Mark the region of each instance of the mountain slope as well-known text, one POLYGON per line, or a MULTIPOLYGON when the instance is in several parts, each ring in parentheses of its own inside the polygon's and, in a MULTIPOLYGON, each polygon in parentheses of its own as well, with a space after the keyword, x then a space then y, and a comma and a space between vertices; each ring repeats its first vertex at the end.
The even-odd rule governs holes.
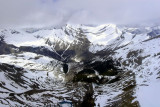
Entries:
POLYGON ((4 106, 18 105, 37 106, 42 106, 50 104, 52 105, 56 105, 63 100, 71 101, 76 106, 83 106, 89 104, 95 106, 116 106, 120 107, 127 106, 153 106, 158 107, 159 104, 158 99, 159 95, 158 88, 159 90, 160 66, 160 52, 159 48, 160 44, 159 42, 160 38, 159 34, 160 30, 159 27, 148 27, 144 26, 130 27, 118 27, 112 24, 106 24, 98 26, 72 25, 67 25, 61 28, 47 29, 36 29, 32 28, 22 29, 0 29, 0 71, 1 75, 0 84, 0 92, 2 96, 0 96, 0 104, 4 106), (151 95, 147 93, 152 92, 151 95))

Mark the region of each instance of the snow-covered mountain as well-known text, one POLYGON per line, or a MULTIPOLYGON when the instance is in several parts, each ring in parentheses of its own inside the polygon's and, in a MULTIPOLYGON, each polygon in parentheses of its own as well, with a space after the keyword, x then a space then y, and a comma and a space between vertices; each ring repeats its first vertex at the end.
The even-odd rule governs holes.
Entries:
POLYGON ((106 24, 98 26, 72 25, 67 24, 61 28, 39 29, 32 28, 0 29, 0 104, 2 106, 35 106, 56 105, 63 100, 72 102, 74 106, 85 106, 89 104, 89 106, 126 107, 138 106, 147 107, 153 106, 158 107, 160 104, 159 100, 160 92, 159 94, 160 86, 160 41, 160 27, 158 26, 151 27, 145 26, 117 26, 113 24, 106 24))

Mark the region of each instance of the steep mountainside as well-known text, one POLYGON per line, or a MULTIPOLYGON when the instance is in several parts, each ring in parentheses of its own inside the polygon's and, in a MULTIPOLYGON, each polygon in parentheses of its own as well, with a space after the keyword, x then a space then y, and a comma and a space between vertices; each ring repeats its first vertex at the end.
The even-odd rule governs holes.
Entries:
POLYGON ((128 107, 137 106, 148 107, 152 106, 157 107, 160 105, 159 99, 160 81, 160 30, 160 26, 153 27, 139 26, 133 27, 117 26, 113 24, 106 24, 98 26, 72 25, 69 24, 61 28, 45 29, 25 28, 27 29, 0 29, 0 97, 0 106, 31 106, 58 105, 62 100, 72 102, 74 106, 97 106, 104 107, 102 106, 113 107, 128 107))

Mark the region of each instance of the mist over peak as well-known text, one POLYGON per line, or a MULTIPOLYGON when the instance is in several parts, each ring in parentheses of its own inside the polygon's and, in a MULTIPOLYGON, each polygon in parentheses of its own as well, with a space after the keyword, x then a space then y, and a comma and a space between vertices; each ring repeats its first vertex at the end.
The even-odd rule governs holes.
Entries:
POLYGON ((96 0, 84 0, 86 1, 78 0, 25 0, 16 0, 12 1, 8 0, 1 0, 0 3, 0 18, 1 16, 0 23, 1 23, 0 27, 13 26, 38 26, 36 27, 45 26, 61 26, 67 24, 65 23, 82 24, 93 24, 91 25, 98 24, 110 23, 119 24, 131 24, 150 23, 160 18, 160 5, 159 7, 160 1, 158 0, 125 0, 100 0, 102 1, 96 0))

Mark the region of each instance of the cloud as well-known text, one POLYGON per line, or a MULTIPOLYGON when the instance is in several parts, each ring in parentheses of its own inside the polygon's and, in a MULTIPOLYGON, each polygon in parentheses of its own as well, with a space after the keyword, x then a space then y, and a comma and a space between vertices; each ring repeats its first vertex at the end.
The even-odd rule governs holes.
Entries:
POLYGON ((160 5, 159 7, 160 1, 158 0, 0 0, 0 27, 9 26, 36 26, 57 25, 62 25, 66 23, 85 24, 93 24, 112 23, 121 24, 134 23, 138 23, 150 21, 160 18, 160 5))

